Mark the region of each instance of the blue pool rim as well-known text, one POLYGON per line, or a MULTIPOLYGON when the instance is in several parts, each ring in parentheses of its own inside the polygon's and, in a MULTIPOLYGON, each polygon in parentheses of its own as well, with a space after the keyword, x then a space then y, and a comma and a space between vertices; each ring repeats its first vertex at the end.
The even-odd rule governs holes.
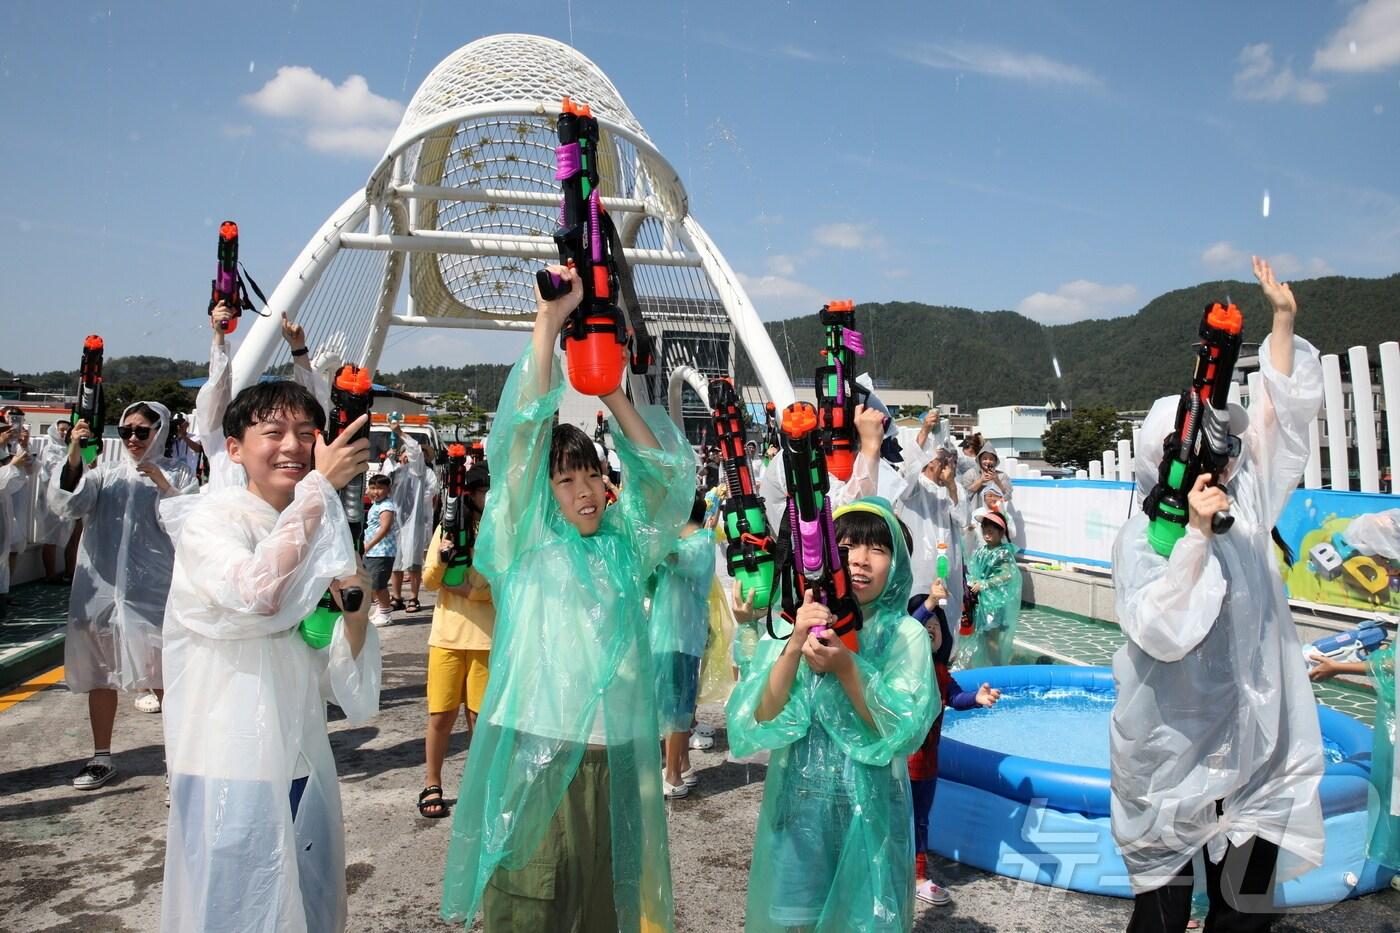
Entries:
MULTIPOLYGON (((980 868, 1029 881, 1117 897, 1131 897, 1121 859, 1110 834, 1110 775, 1107 769, 1070 765, 996 752, 944 737, 939 745, 939 785, 931 818, 930 845, 937 854, 980 868), (1063 846, 1043 847, 1036 834, 1055 833, 1081 840, 1067 856, 1063 846)), ((1327 764, 1319 791, 1328 837, 1324 866, 1278 887, 1279 906, 1330 903, 1383 888, 1393 873, 1364 858, 1372 735, 1370 728, 1335 710, 1318 706, 1322 734, 1340 748, 1344 760, 1327 764)), ((960 686, 969 690, 984 682, 1004 691, 1065 688, 1113 696, 1114 682, 1109 668, 1060 665, 1021 665, 954 672, 960 686)))

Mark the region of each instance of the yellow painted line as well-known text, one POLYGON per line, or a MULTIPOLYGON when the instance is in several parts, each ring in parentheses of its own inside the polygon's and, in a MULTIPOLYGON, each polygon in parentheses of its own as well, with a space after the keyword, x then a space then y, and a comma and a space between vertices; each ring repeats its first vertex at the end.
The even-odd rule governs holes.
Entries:
POLYGON ((0 695, 0 713, 9 708, 62 680, 65 670, 63 665, 35 677, 6 694, 0 695))

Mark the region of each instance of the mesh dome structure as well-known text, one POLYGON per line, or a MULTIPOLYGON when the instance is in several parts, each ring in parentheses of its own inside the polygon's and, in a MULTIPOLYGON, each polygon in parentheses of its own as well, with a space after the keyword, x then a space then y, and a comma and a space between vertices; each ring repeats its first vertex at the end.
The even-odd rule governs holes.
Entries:
MULTIPOLYGON (((281 312, 303 324, 317 347, 330 347, 339 359, 379 370, 389 334, 396 326, 529 331, 534 319, 533 274, 559 255, 553 239, 560 194, 555 171, 556 121, 563 96, 588 104, 599 123, 600 194, 619 228, 641 310, 658 345, 659 367, 647 378, 630 377, 633 396, 669 404, 697 443, 704 434, 706 376, 733 375, 742 349, 758 382, 747 394, 785 405, 794 399, 789 379, 738 278, 690 211, 685 187, 611 82, 593 62, 566 44, 533 35, 496 35, 469 43, 436 65, 416 91, 388 147, 368 178, 321 226, 268 299, 269 317, 257 319, 232 363, 235 390, 254 382, 268 367, 288 362, 278 324, 281 312)), ((596 400, 571 399, 560 414, 567 421, 591 420, 596 400)))

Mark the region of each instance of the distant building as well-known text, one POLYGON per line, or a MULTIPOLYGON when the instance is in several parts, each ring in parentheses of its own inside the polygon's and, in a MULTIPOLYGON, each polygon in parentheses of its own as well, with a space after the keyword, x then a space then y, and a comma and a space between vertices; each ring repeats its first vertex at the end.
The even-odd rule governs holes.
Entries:
POLYGON ((1047 405, 1016 405, 978 409, 976 430, 982 434, 985 441, 1004 455, 1013 455, 1019 458, 1038 457, 1043 453, 1043 436, 1049 425, 1052 407, 1047 405))

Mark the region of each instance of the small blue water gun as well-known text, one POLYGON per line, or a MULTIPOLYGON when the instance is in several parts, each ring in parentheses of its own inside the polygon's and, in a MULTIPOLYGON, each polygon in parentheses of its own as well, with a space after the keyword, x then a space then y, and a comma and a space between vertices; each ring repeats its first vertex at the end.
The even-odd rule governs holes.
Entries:
POLYGON ((1310 670, 1324 659, 1339 663, 1349 663, 1363 661, 1387 639, 1389 633, 1378 619, 1368 619, 1352 630, 1341 632, 1318 639, 1303 648, 1304 658, 1310 670))

